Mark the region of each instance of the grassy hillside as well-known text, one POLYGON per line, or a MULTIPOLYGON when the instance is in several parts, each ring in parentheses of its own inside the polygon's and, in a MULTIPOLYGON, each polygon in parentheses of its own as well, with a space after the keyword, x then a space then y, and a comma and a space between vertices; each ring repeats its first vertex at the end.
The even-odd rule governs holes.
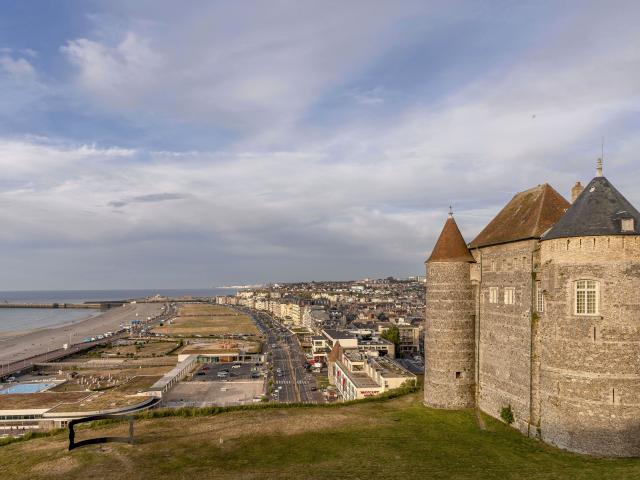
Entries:
MULTIPOLYGON (((112 479, 163 478, 268 479, 275 478, 308 479, 358 479, 373 478, 396 479, 555 479, 640 479, 640 460, 597 459, 565 453, 529 439, 491 419, 487 419, 487 431, 478 431, 472 411, 450 412, 427 409, 421 405, 419 395, 413 394, 385 402, 360 404, 335 408, 276 409, 230 412, 208 417, 172 417, 136 421, 136 446, 113 444, 85 447, 70 453, 66 451, 66 437, 62 435, 11 444, 0 448, 0 470, 2 478, 21 479, 69 479, 103 478, 112 479)), ((124 433, 124 425, 110 425, 80 432, 79 439, 97 435, 124 433)))

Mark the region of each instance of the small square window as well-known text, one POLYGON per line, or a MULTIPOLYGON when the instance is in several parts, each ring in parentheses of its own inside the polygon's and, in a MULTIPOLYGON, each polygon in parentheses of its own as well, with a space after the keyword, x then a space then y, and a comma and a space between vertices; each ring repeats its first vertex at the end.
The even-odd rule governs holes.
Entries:
POLYGON ((457 379, 461 379, 462 377, 462 372, 458 371, 456 372, 455 373, 455 378, 457 379))
POLYGON ((635 228, 635 223, 633 218, 628 218, 626 219, 622 219, 622 223, 621 228, 622 232, 634 232, 635 228))

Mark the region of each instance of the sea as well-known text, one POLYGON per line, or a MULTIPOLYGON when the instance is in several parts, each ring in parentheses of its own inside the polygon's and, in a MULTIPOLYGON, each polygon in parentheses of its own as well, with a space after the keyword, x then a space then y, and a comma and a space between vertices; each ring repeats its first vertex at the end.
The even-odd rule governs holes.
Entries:
MULTIPOLYGON (((139 299, 157 295, 176 298, 188 296, 199 297, 209 297, 221 295, 232 295, 236 293, 236 289, 226 288, 211 288, 209 289, 146 289, 124 290, 73 290, 51 291, 0 291, 0 303, 20 304, 25 303, 82 303, 113 300, 114 301, 139 299)), ((97 315, 100 311, 89 309, 42 309, 20 308, 0 308, 0 333, 4 334, 13 332, 60 325, 97 315)))

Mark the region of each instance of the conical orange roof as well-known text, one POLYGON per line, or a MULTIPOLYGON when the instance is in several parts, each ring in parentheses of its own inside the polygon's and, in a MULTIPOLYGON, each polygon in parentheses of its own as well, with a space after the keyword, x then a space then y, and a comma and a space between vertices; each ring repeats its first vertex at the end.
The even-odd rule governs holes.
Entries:
POLYGON ((475 261, 469 250, 455 221, 451 214, 446 222, 433 250, 427 262, 473 262, 475 261))

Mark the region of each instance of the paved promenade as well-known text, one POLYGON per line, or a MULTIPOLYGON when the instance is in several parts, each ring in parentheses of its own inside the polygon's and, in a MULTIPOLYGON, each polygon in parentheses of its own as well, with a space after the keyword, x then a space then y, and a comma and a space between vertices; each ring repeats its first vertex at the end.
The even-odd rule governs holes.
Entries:
POLYGON ((148 317, 153 317, 161 313, 163 304, 159 303, 137 303, 113 308, 100 315, 60 326, 44 328, 2 336, 0 338, 0 370, 8 363, 12 363, 39 356, 39 362, 47 361, 47 353, 61 349, 64 344, 77 344, 87 337, 94 337, 109 331, 116 331, 122 322, 126 324, 136 319, 142 320, 148 317))

